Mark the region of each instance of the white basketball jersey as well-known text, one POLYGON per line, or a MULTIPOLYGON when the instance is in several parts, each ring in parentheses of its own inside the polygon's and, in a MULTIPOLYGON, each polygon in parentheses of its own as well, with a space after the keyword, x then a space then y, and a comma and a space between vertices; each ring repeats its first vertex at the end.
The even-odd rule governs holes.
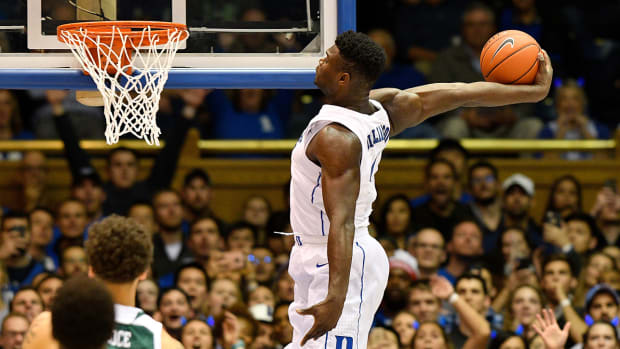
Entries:
POLYGON ((330 223, 327 217, 323 201, 321 179, 322 174, 321 168, 307 158, 306 152, 307 146, 316 134, 324 127, 332 123, 338 123, 349 129, 359 138, 362 149, 362 154, 360 166, 360 188, 355 210, 355 230, 368 228, 369 222, 369 217, 372 211, 372 205, 377 195, 374 180, 374 176, 378 169, 382 153, 389 139, 390 127, 389 117, 379 102, 371 100, 378 111, 370 115, 364 114, 345 108, 333 105, 324 105, 317 116, 311 120, 299 139, 292 153, 291 168, 290 204, 291 210, 291 225, 294 233, 304 236, 327 236, 329 231, 330 223))
POLYGON ((132 349, 162 349, 162 324, 156 321, 148 315, 141 309, 133 307, 115 304, 115 327, 112 338, 109 339, 107 349, 119 349, 123 348, 132 349))

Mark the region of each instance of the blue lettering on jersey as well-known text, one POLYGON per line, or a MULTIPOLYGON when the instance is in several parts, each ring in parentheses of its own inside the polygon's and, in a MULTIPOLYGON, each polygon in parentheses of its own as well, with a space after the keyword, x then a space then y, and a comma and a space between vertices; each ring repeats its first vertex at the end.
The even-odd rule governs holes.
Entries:
POLYGON ((352 337, 344 336, 336 336, 336 349, 344 349, 344 348, 348 349, 352 349, 353 347, 353 339, 352 337), (346 346, 343 346, 343 341, 344 341, 346 346))
POLYGON ((388 126, 382 125, 373 129, 371 133, 367 135, 367 149, 374 147, 374 145, 380 142, 387 142, 389 139, 390 129, 388 126))

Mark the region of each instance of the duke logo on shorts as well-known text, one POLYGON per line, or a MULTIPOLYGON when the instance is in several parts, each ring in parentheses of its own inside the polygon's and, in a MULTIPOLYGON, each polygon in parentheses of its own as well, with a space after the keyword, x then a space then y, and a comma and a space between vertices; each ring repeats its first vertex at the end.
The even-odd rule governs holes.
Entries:
POLYGON ((162 324, 154 320, 142 310, 138 308, 115 304, 115 326, 112 338, 108 339, 107 349, 161 349, 162 328, 162 324))
POLYGON ((304 309, 322 301, 327 295, 329 276, 329 266, 327 256, 327 241, 330 224, 323 202, 321 180, 321 168, 307 158, 306 149, 313 137, 324 127, 333 123, 341 124, 355 134, 360 141, 362 152, 360 167, 360 189, 355 208, 355 234, 349 284, 342 314, 335 328, 319 339, 308 341, 303 348, 323 348, 354 349, 365 348, 374 315, 380 304, 387 282, 389 267, 387 256, 379 243, 368 234, 369 217, 372 211, 372 204, 377 196, 374 177, 379 165, 382 153, 389 139, 390 125, 387 113, 378 102, 370 100, 378 110, 370 116, 342 107, 331 105, 324 105, 317 116, 312 119, 300 138, 292 153, 291 170, 291 223, 295 236, 295 245, 292 250, 288 272, 295 281, 294 300, 289 309, 289 318, 294 330, 292 343, 288 344, 287 349, 301 348, 300 342, 313 325, 314 317, 297 314, 296 309, 304 309))

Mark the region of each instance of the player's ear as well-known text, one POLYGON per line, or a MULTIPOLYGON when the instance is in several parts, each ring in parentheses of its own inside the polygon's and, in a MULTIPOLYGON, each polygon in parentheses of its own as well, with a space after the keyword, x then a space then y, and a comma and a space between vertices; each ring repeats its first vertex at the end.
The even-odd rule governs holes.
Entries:
POLYGON ((349 73, 345 72, 342 72, 339 74, 338 83, 340 86, 344 86, 350 83, 351 76, 349 73))

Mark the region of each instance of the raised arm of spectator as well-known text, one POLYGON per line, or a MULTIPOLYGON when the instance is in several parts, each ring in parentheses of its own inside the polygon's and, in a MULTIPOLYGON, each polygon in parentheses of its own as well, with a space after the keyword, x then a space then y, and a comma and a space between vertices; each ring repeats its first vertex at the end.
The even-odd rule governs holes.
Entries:
POLYGON ((61 140, 63 141, 65 154, 73 177, 79 175, 81 169, 89 167, 93 168, 89 154, 80 147, 79 140, 76 132, 70 119, 63 106, 63 101, 68 94, 68 91, 62 90, 47 90, 46 97, 52 108, 55 126, 61 140))
POLYGON ((571 323, 567 322, 564 329, 560 329, 555 317, 554 312, 549 309, 543 309, 541 314, 536 314, 537 320, 533 325, 534 329, 542 339, 546 349, 562 349, 564 348, 568 338, 569 330, 571 327, 571 323))
POLYGON ((430 282, 432 293, 443 300, 448 300, 458 313, 460 321, 473 332, 464 344, 463 349, 471 349, 486 348, 491 332, 490 324, 486 319, 473 308, 461 297, 456 294, 452 285, 446 278, 435 275, 431 277, 430 282))
POLYGON ((181 111, 176 124, 171 133, 165 136, 165 147, 159 152, 147 181, 149 187, 154 190, 169 187, 176 171, 181 150, 183 146, 188 131, 191 126, 199 108, 210 90, 199 89, 181 90, 180 95, 186 105, 181 111))
MULTIPOLYGON (((557 299, 560 300, 560 305, 565 318, 567 323, 571 323, 570 330, 570 335, 574 342, 579 343, 583 342, 583 336, 586 332, 588 328, 586 323, 576 311, 572 305, 569 298, 562 289, 562 287, 557 287, 556 290, 557 295, 557 299)), ((555 322, 555 315, 552 320, 555 322)), ((544 309, 543 311, 543 319, 544 317, 544 309)))

